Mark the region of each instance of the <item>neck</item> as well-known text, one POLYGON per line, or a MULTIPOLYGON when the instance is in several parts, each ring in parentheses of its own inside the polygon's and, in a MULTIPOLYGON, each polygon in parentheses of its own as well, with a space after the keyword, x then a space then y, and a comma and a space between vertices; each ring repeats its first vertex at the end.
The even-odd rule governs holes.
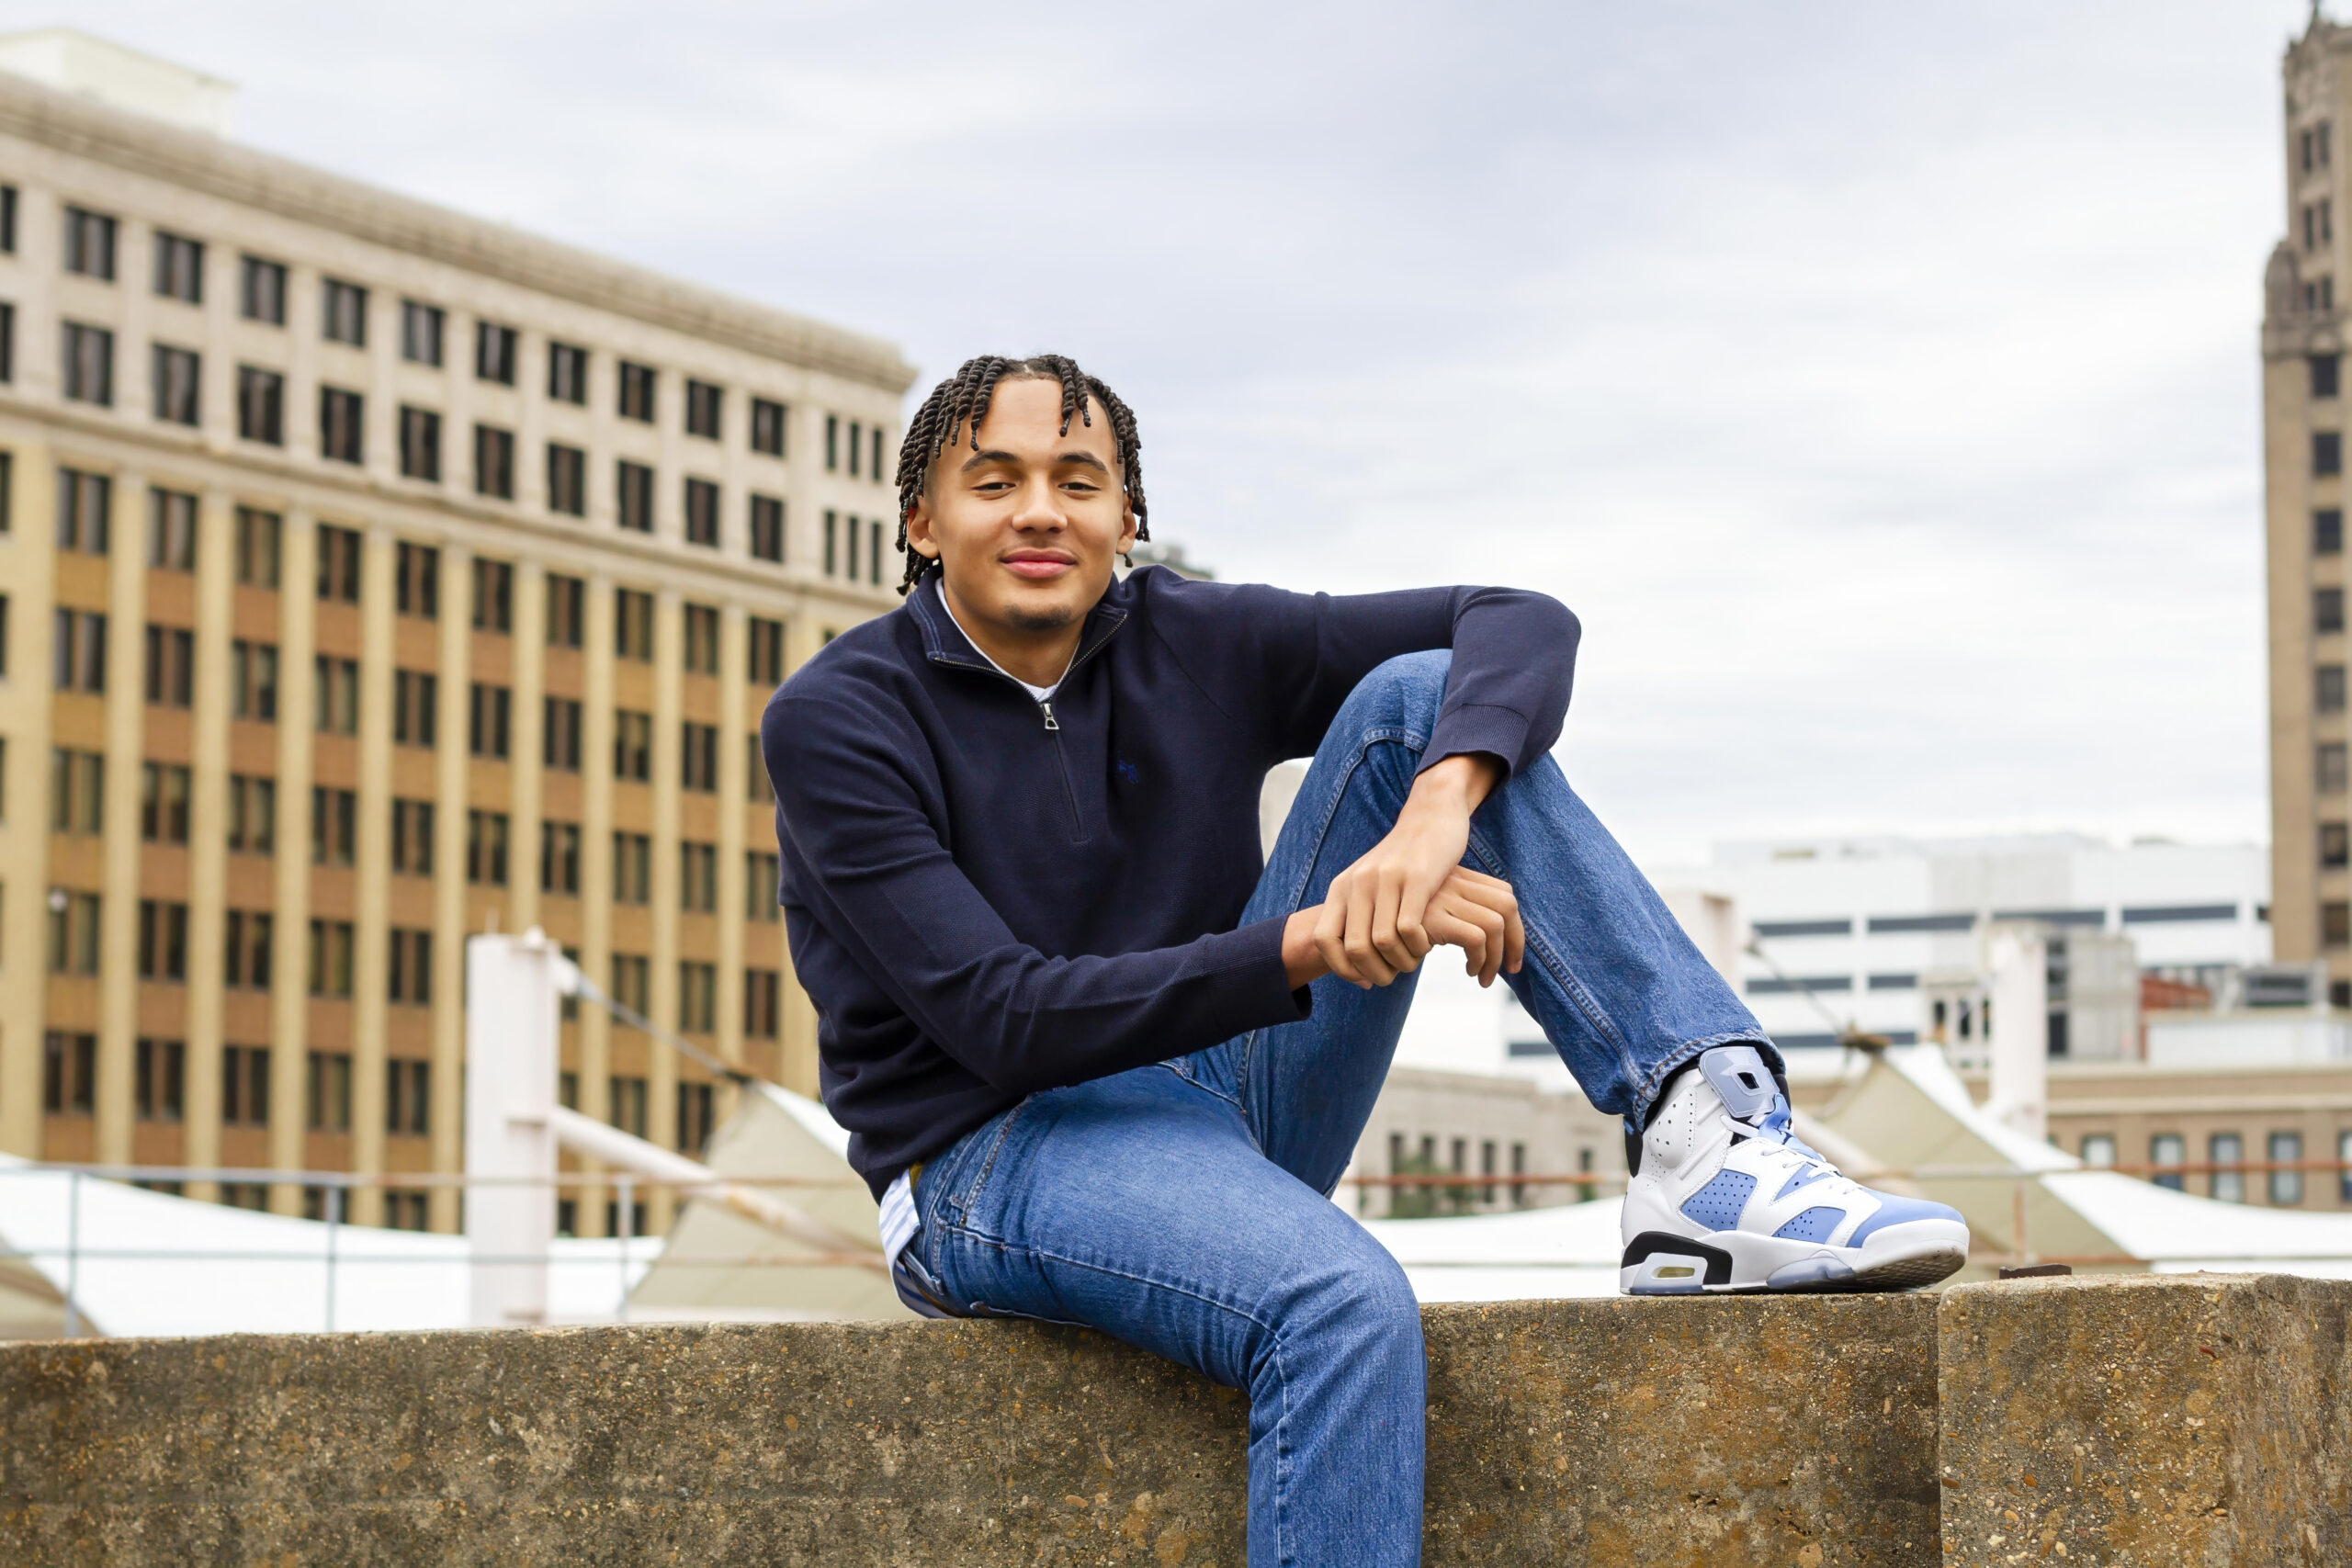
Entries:
POLYGON ((1084 616, 1075 617, 1066 625, 1037 628, 1023 627, 977 615, 942 575, 942 592, 959 628, 984 653, 1001 668, 1023 682, 1035 686, 1055 686, 1068 671, 1083 635, 1084 616))

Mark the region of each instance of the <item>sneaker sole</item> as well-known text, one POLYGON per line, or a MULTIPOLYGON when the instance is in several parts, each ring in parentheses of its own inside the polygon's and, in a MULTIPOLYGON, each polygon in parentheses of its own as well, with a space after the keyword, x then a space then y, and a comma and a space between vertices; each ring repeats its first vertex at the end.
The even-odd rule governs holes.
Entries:
POLYGON ((1621 1267, 1621 1292, 1640 1295, 1720 1293, 1846 1293, 1901 1292, 1933 1284, 1959 1270, 1967 1262, 1967 1227, 1948 1220, 1922 1219, 1883 1228, 1862 1247, 1838 1247, 1738 1232, 1712 1232, 1696 1237, 1645 1231, 1628 1243, 1621 1267))

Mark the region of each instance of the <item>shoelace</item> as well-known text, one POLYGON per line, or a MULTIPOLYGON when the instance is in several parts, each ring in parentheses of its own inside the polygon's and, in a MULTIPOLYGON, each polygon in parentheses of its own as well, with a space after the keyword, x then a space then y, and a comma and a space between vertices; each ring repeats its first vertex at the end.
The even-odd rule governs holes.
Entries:
POLYGON ((1775 1144, 1801 1156, 1833 1176, 1840 1175, 1832 1162, 1804 1143, 1793 1132, 1792 1110, 1785 1099, 1776 1097, 1771 1110, 1755 1122, 1742 1121, 1724 1111, 1722 1121, 1734 1132, 1735 1137, 1753 1137, 1775 1144))

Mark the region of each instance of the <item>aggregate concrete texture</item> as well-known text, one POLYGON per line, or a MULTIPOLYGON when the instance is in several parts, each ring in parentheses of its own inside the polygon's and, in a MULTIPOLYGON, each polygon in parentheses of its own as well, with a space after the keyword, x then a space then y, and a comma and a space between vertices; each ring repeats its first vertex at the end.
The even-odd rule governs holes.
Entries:
MULTIPOLYGON (((1242 1566, 1247 1410, 1240 1396, 1095 1334, 1029 1324, 989 1322, 885 1325, 675 1325, 422 1335, 52 1342, 0 1348, 0 1561, 11 1564, 564 1564, 566 1568, 671 1562, 1242 1566)), ((1933 1564, 1938 1559, 1936 1301, 1900 1297, 1526 1303, 1426 1309, 1430 1360, 1427 1562, 1666 1566, 1933 1564)))
POLYGON ((1958 1287, 1942 1295, 1939 1316, 1940 1452, 1944 1561, 1953 1568, 2052 1562, 2212 1568, 2340 1565, 2352 1561, 2352 1361, 2346 1338, 2352 1282, 2285 1277, 2201 1275, 2030 1280, 1958 1287))

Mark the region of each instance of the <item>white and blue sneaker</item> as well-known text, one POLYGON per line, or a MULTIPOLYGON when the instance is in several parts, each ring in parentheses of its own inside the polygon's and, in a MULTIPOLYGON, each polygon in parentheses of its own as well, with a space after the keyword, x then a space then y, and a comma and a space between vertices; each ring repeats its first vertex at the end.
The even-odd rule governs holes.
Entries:
POLYGON ((1639 1140, 1628 1140, 1637 1163, 1623 1204, 1621 1290, 1634 1295, 1751 1292, 1869 1292, 1905 1290, 1937 1282, 1963 1267, 1970 1235, 1961 1213, 1947 1205, 1868 1190, 1842 1174, 1792 1132, 1790 1107, 1759 1052, 1748 1045, 1709 1048, 1697 1058, 1697 1070, 1680 1074, 1639 1140))

